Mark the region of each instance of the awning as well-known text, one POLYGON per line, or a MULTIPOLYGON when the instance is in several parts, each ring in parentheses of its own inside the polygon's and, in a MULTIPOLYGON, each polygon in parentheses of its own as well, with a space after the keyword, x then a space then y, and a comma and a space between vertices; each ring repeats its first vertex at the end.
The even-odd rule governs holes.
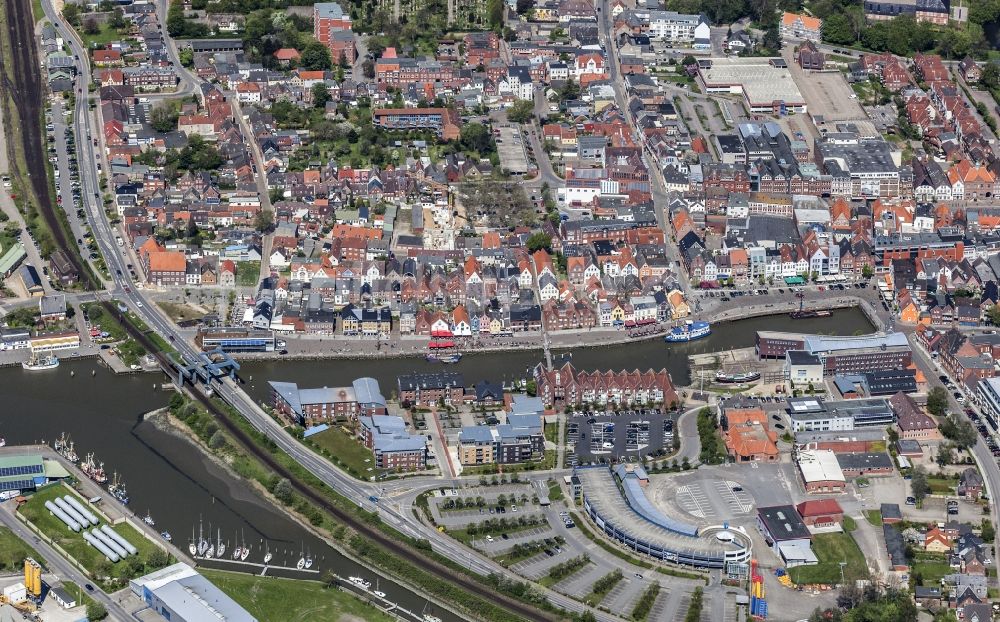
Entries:
POLYGON ((450 330, 436 330, 431 332, 431 338, 449 338, 454 336, 450 330))
POLYGON ((429 347, 432 349, 450 348, 455 346, 454 342, 450 340, 445 341, 433 341, 429 343, 429 347))

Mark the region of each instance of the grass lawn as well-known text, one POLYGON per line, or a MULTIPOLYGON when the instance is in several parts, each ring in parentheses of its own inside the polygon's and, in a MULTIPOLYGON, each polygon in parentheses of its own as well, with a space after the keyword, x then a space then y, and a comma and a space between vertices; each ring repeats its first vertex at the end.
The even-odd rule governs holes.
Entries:
POLYGON ((352 436, 339 427, 332 427, 327 430, 310 436, 307 440, 320 449, 320 453, 334 462, 342 466, 355 477, 366 479, 376 474, 373 453, 352 436))
POLYGON ((189 305, 170 302, 158 302, 157 304, 167 315, 172 321, 177 322, 201 318, 203 314, 199 312, 189 305))
POLYGON ((92 326, 99 329, 100 331, 109 333, 109 340, 114 341, 119 341, 124 340, 127 336, 124 328, 118 319, 109 314, 100 304, 96 303, 81 305, 92 326))
POLYGON ((236 281, 238 286, 243 286, 252 287, 258 285, 260 278, 260 272, 261 266, 259 261, 246 261, 237 263, 237 270, 236 281))
POLYGON ((815 583, 836 584, 841 582, 841 570, 838 562, 846 561, 847 565, 844 569, 844 577, 848 582, 858 579, 867 579, 869 574, 865 558, 851 536, 845 533, 831 533, 814 535, 812 548, 819 561, 819 565, 799 566, 788 570, 792 581, 801 584, 811 584, 815 583))
MULTIPOLYGON (((93 574, 101 565, 107 565, 106 559, 100 552, 85 541, 80 533, 73 532, 59 519, 50 513, 44 506, 45 502, 69 494, 86 507, 88 502, 64 485, 53 485, 42 489, 30 497, 29 501, 18 510, 27 520, 36 526, 93 574)), ((124 523, 111 527, 136 548, 139 554, 109 565, 111 576, 121 579, 133 578, 154 570, 155 567, 147 563, 151 554, 160 549, 129 525, 124 523)))
POLYGON ((848 532, 852 532, 857 529, 857 525, 855 520, 849 516, 844 516, 842 524, 843 529, 848 532))
POLYGON ((564 497, 563 491, 558 481, 549 484, 549 496, 550 502, 558 501, 563 499, 564 497))
POLYGON ((931 477, 927 477, 927 481, 931 489, 932 494, 954 494, 958 481, 957 479, 931 477))
POLYGON ((944 576, 956 571, 945 561, 928 561, 916 561, 911 568, 911 575, 919 575, 921 579, 920 586, 936 587, 940 586, 940 579, 944 576))
POLYGON ((882 521, 881 514, 879 510, 868 510, 863 512, 865 516, 867 521, 872 525, 878 527, 882 527, 882 521))
POLYGON ((100 32, 93 34, 86 33, 82 27, 77 29, 78 32, 85 45, 89 49, 106 46, 108 44, 122 39, 122 35, 118 33, 116 29, 112 28, 106 24, 100 24, 100 32))
POLYGON ((391 622, 394 618, 362 602, 345 591, 333 589, 324 589, 319 582, 258 576, 202 568, 198 571, 259 620, 282 620, 286 621, 327 620, 334 622, 352 620, 364 620, 368 622, 391 622))
POLYGON ((19 538, 11 531, 8 528, 0 526, 0 571, 13 571, 18 572, 23 570, 23 562, 26 557, 31 557, 44 566, 45 562, 38 555, 30 546, 19 538))

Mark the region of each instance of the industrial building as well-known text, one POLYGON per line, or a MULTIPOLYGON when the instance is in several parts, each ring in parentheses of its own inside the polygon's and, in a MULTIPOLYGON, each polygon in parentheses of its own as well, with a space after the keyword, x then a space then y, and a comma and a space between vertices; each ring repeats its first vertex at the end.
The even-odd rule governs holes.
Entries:
POLYGON ((192 567, 183 563, 178 563, 130 581, 130 590, 164 619, 173 622, 203 622, 207 620, 222 622, 257 622, 255 618, 231 598, 202 576, 192 567))
POLYGON ((58 461, 44 459, 39 455, 5 455, 0 458, 0 493, 11 493, 15 491, 32 491, 50 481, 66 478, 70 475, 58 461))
POLYGON ((800 450, 797 455, 796 462, 806 493, 842 493, 846 486, 846 480, 836 455, 833 451, 828 449, 818 450, 800 450))

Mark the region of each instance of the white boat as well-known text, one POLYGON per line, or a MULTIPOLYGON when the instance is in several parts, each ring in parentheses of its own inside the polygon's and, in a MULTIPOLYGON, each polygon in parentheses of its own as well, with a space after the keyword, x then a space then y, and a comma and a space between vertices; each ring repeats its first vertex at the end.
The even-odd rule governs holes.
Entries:
POLYGON ((209 544, 207 549, 204 554, 205 558, 210 558, 214 557, 215 552, 215 548, 214 544, 209 544))
POLYGON ((59 359, 53 355, 39 357, 34 355, 27 361, 22 362, 22 368, 31 371, 37 371, 53 369, 59 366, 59 359))
POLYGON ((426 622, 442 622, 442 618, 435 616, 431 614, 424 614, 423 617, 423 621, 426 622))
POLYGON ((250 551, 249 547, 245 544, 245 537, 241 529, 241 542, 240 553, 239 560, 244 561, 249 557, 250 551))
POLYGON ((198 553, 198 545, 196 539, 195 541, 194 527, 192 527, 192 537, 189 543, 189 552, 192 557, 196 556, 198 553))
POLYGON ((204 539, 203 534, 202 522, 199 522, 199 531, 197 545, 197 551, 198 555, 204 556, 207 551, 208 547, 208 542, 204 539))
POLYGON ((142 519, 144 523, 150 526, 155 526, 155 522, 150 513, 147 509, 147 513, 142 519))
POLYGON ((226 545, 221 539, 221 529, 217 529, 217 543, 215 552, 220 559, 224 554, 226 549, 226 545))
POLYGON ((311 568, 313 564, 313 560, 311 556, 311 554, 307 549, 307 552, 304 565, 306 569, 307 569, 311 568))
POLYGON ((383 592, 378 590, 374 590, 372 593, 376 596, 380 598, 385 599, 387 595, 383 592))
POLYGON ((352 576, 348 578, 353 584, 365 590, 369 590, 370 586, 371 586, 370 582, 364 580, 362 577, 352 576))
POLYGON ((168 542, 172 542, 172 537, 170 533, 166 531, 165 531, 160 534, 162 538, 168 542))
POLYGON ((265 542, 265 549, 264 564, 266 564, 270 562, 273 556, 272 555, 269 550, 268 546, 265 542))
POLYGON ((303 570, 305 566, 305 558, 301 556, 296 565, 297 570, 303 570))

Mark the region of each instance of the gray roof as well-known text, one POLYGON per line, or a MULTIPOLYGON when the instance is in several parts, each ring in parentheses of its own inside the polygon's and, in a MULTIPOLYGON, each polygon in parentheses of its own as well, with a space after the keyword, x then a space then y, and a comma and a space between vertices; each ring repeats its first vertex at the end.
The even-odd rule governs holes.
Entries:
POLYGON ((893 467, 892 458, 887 454, 883 452, 877 452, 875 453, 849 453, 837 455, 838 462, 842 470, 849 469, 871 469, 876 468, 880 469, 893 467))
POLYGON ((152 592, 174 615, 177 620, 218 620, 228 622, 257 622, 257 620, 231 598, 201 575, 195 575, 167 583, 152 592))
POLYGON ((363 377, 357 379, 352 383, 356 399, 359 404, 374 404, 386 406, 386 399, 382 396, 377 380, 370 377, 363 377))
POLYGON ((898 504, 891 503, 887 504, 881 504, 880 509, 880 513, 883 519, 902 519, 901 511, 898 504))
POLYGON ((758 508, 758 516, 772 537, 777 541, 782 541, 802 539, 810 539, 810 533, 793 505, 783 505, 758 508))

